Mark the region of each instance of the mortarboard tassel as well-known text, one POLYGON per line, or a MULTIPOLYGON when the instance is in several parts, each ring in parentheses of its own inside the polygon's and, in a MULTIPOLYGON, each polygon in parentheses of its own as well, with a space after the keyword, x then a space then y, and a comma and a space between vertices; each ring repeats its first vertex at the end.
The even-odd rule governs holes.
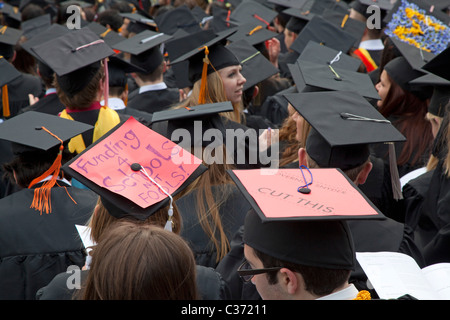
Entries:
POLYGON ((62 152, 64 148, 62 140, 54 134, 44 127, 38 129, 42 129, 60 141, 60 145, 58 154, 56 158, 51 167, 40 176, 31 181, 28 187, 30 189, 34 185, 39 182, 51 175, 51 179, 44 182, 42 186, 34 190, 34 195, 32 203, 30 207, 40 211, 41 216, 44 209, 47 214, 52 211, 51 204, 51 188, 55 185, 61 168, 62 152))
POLYGON ((389 161, 391 177, 391 181, 393 193, 393 197, 395 200, 399 200, 403 199, 402 190, 401 188, 399 175, 398 170, 396 157, 395 146, 393 142, 389 142, 391 143, 388 143, 389 147, 389 161))
POLYGON ((198 103, 201 104, 205 104, 206 102, 207 82, 207 74, 208 66, 210 63, 208 56, 209 54, 209 50, 207 46, 205 46, 199 49, 205 49, 205 56, 203 59, 203 66, 201 80, 201 85, 200 90, 198 103))
POLYGON ((7 85, 4 85, 2 88, 2 97, 3 113, 3 117, 5 118, 10 117, 9 98, 8 93, 8 89, 7 85))
POLYGON ((109 93, 109 77, 108 62, 108 58, 105 58, 104 61, 104 71, 105 77, 103 93, 104 97, 104 107, 108 107, 109 93))

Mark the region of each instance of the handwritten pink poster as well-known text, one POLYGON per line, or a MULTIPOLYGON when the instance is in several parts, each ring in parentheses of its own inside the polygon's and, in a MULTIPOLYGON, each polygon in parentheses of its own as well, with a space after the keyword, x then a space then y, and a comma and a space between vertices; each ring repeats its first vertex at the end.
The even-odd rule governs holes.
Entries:
POLYGON ((69 166, 71 168, 98 185, 127 198, 143 208, 147 207, 164 199, 168 196, 153 182, 141 172, 132 170, 131 166, 136 163, 142 166, 151 178, 165 190, 171 194, 184 183, 189 176, 195 171, 200 164, 200 160, 163 136, 155 132, 131 117, 120 127, 95 146, 87 151, 69 166), (179 161, 181 157, 184 161, 179 161))

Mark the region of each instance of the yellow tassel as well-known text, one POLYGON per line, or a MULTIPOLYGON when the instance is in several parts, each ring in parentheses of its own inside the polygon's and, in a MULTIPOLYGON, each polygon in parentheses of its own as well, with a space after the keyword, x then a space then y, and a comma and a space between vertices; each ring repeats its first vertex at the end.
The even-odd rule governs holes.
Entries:
POLYGON ((10 117, 9 98, 8 93, 8 89, 7 85, 4 85, 2 88, 2 97, 3 113, 3 117, 5 118, 10 117))
POLYGON ((343 19, 341 23, 341 28, 344 28, 345 24, 347 21, 349 17, 349 16, 350 15, 346 14, 343 19))
POLYGON ((207 72, 208 66, 210 63, 208 56, 209 54, 209 50, 207 46, 206 46, 201 48, 201 49, 205 48, 205 56, 203 60, 203 65, 201 81, 201 85, 200 90, 198 103, 201 104, 205 104, 206 102, 207 82, 207 72))
POLYGON ((352 300, 371 300, 371 296, 369 292, 366 290, 362 290, 360 291, 359 291, 356 298, 352 300))

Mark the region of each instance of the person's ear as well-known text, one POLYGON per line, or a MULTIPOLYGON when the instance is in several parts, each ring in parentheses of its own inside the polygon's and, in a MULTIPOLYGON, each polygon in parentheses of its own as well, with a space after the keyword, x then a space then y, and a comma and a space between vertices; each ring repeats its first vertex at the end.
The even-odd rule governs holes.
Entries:
POLYGON ((298 151, 299 162, 299 166, 303 165, 308 167, 307 158, 307 154, 306 149, 302 147, 298 151))
POLYGON ((356 178, 355 184, 356 183, 357 185, 361 185, 365 183, 369 174, 373 167, 373 166, 372 162, 368 161, 370 162, 366 162, 363 168, 359 173, 356 178))
POLYGON ((280 281, 287 294, 291 295, 295 295, 298 291, 302 285, 298 278, 297 277, 297 273, 294 272, 287 268, 282 268, 279 273, 280 281))

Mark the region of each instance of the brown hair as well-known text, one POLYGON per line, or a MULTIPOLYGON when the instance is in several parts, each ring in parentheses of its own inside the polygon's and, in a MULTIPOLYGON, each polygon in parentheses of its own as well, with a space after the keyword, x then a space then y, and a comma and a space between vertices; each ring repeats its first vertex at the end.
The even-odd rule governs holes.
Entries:
POLYGON ((102 235, 99 242, 93 251, 92 263, 84 286, 79 293, 82 300, 193 300, 199 298, 196 281, 196 266, 193 254, 186 242, 178 235, 165 230, 161 227, 144 224, 137 224, 124 221, 119 223, 102 235))
MULTIPOLYGON (((208 75, 207 79, 208 87, 207 85, 206 99, 205 104, 213 103, 224 102, 228 101, 222 80, 218 72, 213 72, 208 75)), ((200 95, 201 79, 196 81, 191 92, 190 96, 174 108, 190 107, 193 106, 198 105, 199 95, 200 95)), ((234 111, 220 114, 227 118, 238 123, 241 123, 241 118, 243 110, 242 103, 233 103, 234 111)))
POLYGON ((407 139, 397 160, 397 165, 405 165, 411 158, 411 166, 416 165, 429 150, 430 145, 433 139, 430 121, 426 121, 427 106, 427 102, 420 99, 410 92, 404 90, 386 73, 391 85, 382 106, 378 110, 385 118, 392 117, 396 118, 394 125, 407 139))
POLYGON ((101 81, 104 80, 104 68, 100 67, 89 83, 79 92, 74 95, 73 97, 69 97, 61 88, 58 82, 55 77, 53 84, 57 91, 58 96, 63 105, 71 109, 85 109, 89 108, 92 103, 97 100, 97 95, 101 89, 101 81))

